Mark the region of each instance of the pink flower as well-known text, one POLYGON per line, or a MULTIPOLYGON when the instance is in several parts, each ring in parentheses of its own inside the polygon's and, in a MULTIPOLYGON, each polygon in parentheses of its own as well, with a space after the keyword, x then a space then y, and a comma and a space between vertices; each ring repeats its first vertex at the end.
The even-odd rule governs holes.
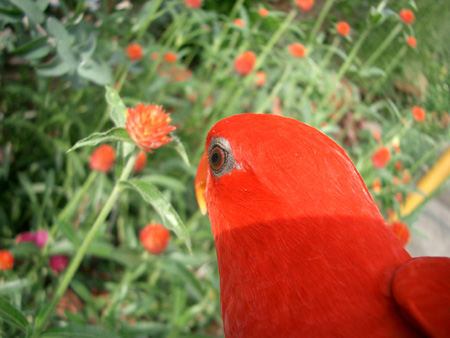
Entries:
POLYGON ((16 243, 27 242, 33 242, 41 249, 44 247, 47 241, 48 237, 48 232, 44 230, 39 230, 35 232, 26 232, 19 234, 16 238, 16 243))
POLYGON ((68 260, 67 256, 63 255, 55 255, 50 257, 50 268, 56 273, 58 273, 66 269, 66 268, 68 264, 68 260))

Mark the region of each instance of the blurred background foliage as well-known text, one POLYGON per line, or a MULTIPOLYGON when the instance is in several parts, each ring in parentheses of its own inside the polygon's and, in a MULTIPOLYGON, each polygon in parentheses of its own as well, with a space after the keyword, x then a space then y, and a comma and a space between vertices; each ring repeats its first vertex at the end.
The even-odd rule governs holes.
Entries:
MULTIPOLYGON (((177 126, 175 134, 182 142, 190 160, 190 166, 178 156, 173 146, 164 147, 149 155, 147 165, 139 176, 157 186, 178 213, 188 229, 192 243, 192 255, 175 235, 166 252, 158 256, 146 254, 138 240, 139 230, 152 221, 162 223, 160 216, 134 192, 124 192, 103 225, 51 319, 51 327, 44 335, 80 332, 93 336, 222 336, 218 276, 214 246, 208 219, 200 214, 195 198, 194 183, 195 167, 203 151, 204 139, 211 126, 221 118, 238 113, 273 113, 296 118, 321 130, 342 145, 355 162, 381 211, 386 218, 398 211, 406 195, 449 143, 449 110, 450 4, 447 0, 391 1, 316 1, 312 11, 302 13, 292 1, 204 1, 201 8, 189 8, 180 0, 124 1, 0 0, 0 225, 0 248, 9 248, 16 258, 15 268, 1 275, 0 296, 25 316, 26 323, 14 325, 4 320, 0 325, 1 335, 13 336, 26 330, 30 336, 61 277, 48 268, 50 254, 74 255, 120 175, 116 172, 98 175, 74 206, 69 204, 81 190, 89 175, 89 157, 93 149, 89 147, 66 153, 73 144, 92 133, 105 131, 114 126, 109 115, 116 107, 105 100, 105 85, 116 90, 127 107, 142 102, 163 105, 177 126), (266 72, 267 80, 262 86, 254 84, 254 74, 240 76, 233 68, 235 57, 250 49, 257 55, 256 69, 266 72), (29 243, 16 244, 16 236, 23 231, 51 231, 49 247, 42 251, 29 243), (381 170, 374 167, 370 157, 382 144, 392 150, 392 159, 381 170), (414 25, 404 25, 396 14, 403 8, 409 8, 417 15, 414 25), (288 53, 288 45, 299 42, 306 46, 307 55, 299 60, 288 53), (127 57, 126 48, 132 42, 143 47, 143 58, 133 61, 127 57), (337 21, 347 21, 353 29, 349 37, 340 37, 334 32, 337 21), (412 106, 421 106, 426 112, 425 122, 416 122, 411 113, 412 106), (398 31, 377 58, 372 58, 397 26, 398 31), (417 38, 417 49, 405 44, 406 35, 417 38), (175 53, 177 60, 168 63, 165 53, 175 53), (262 17, 257 11, 263 7, 269 10, 269 17, 262 17), (235 18, 244 20, 243 28, 233 24, 235 18), (367 35, 359 48, 354 47, 367 30, 367 35), (372 188, 376 179, 381 182, 381 189, 372 188), (374 137, 374 130, 380 134, 380 141, 374 137), (323 12, 323 24, 317 25, 323 12), (323 9, 330 4, 330 12, 323 9)), ((410 225, 414 219, 413 215, 405 218, 410 225)))

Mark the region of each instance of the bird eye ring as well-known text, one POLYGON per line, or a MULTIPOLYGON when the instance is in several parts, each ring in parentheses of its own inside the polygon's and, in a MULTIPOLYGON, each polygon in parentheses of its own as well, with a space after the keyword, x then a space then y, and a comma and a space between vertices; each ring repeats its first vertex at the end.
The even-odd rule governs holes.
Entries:
POLYGON ((229 174, 234 167, 235 162, 229 143, 226 139, 219 137, 212 137, 210 144, 208 157, 209 159, 209 164, 212 174, 216 177, 220 177, 225 174, 229 174))
POLYGON ((220 147, 216 145, 211 150, 209 157, 210 165, 213 170, 218 171, 222 168, 226 161, 226 152, 220 147))

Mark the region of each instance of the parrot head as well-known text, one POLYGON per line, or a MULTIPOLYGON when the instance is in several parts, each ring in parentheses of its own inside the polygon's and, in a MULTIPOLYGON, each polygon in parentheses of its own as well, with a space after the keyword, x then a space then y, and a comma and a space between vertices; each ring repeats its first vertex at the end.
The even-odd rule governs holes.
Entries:
POLYGON ((196 178, 196 193, 199 206, 204 214, 207 209, 213 228, 213 234, 258 222, 270 222, 273 218, 298 219, 329 215, 334 216, 358 215, 368 217, 381 217, 362 179, 344 150, 328 137, 316 129, 293 119, 279 116, 258 114, 240 114, 221 120, 212 128, 207 137, 205 151, 198 168, 196 178))

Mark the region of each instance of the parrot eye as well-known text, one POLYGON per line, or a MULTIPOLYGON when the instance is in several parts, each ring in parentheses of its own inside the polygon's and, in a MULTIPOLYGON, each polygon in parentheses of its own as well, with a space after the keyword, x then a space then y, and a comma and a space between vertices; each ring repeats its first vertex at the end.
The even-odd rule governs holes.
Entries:
POLYGON ((213 175, 217 177, 221 177, 222 175, 227 174, 233 169, 235 161, 230 148, 228 141, 222 138, 213 137, 210 144, 209 157, 209 164, 213 175))

